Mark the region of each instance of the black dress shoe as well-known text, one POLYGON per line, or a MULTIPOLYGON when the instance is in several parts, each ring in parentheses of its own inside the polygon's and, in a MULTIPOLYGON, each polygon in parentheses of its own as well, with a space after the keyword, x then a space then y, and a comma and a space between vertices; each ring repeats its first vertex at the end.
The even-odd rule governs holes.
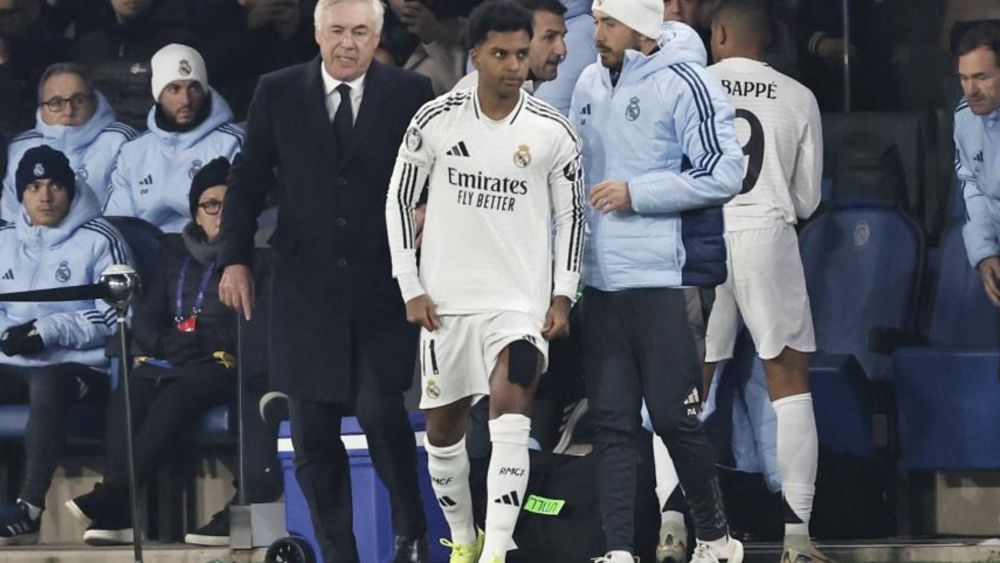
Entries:
POLYGON ((401 536, 396 536, 394 544, 394 556, 392 560, 393 563, 428 563, 429 559, 428 550, 428 544, 426 538, 408 538, 401 536))

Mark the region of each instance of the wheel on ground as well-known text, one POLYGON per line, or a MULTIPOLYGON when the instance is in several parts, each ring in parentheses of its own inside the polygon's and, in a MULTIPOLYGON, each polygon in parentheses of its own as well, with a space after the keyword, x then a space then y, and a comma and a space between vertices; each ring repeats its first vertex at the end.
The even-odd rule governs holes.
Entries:
POLYGON ((294 537, 287 537, 274 541, 268 549, 265 556, 265 563, 315 563, 315 557, 312 548, 305 539, 294 537))

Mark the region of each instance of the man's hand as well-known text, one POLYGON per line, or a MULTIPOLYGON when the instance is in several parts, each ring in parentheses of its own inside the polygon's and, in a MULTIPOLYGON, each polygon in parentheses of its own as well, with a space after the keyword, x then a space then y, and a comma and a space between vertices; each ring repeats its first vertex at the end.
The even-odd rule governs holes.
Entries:
POLYGON ((273 5, 271 18, 277 32, 282 38, 287 39, 291 37, 299 27, 300 21, 299 22, 300 14, 298 0, 278 0, 273 5))
POLYGON ((273 17, 273 11, 270 0, 238 0, 241 5, 247 10, 247 29, 251 31, 259 29, 264 27, 270 23, 273 17))
POLYGON ((593 189, 590 196, 590 204, 596 209, 602 213, 608 213, 622 209, 631 209, 632 205, 632 200, 629 192, 627 183, 616 181, 605 181, 596 185, 593 189))
POLYGON ((251 321, 255 290, 253 278, 248 266, 241 264, 232 264, 225 267, 219 285, 219 297, 222 302, 229 307, 244 315, 247 321, 251 321))
POLYGON ((416 324, 432 332, 441 326, 440 320, 436 312, 436 308, 433 302, 428 295, 424 294, 410 300, 406 304, 406 309, 407 321, 413 324, 416 324))
POLYGON ((981 275, 986 293, 990 300, 995 306, 1000 307, 1000 257, 996 256, 991 256, 981 261, 977 267, 981 275))
POLYGON ((401 22, 406 25, 409 32, 418 36, 423 43, 431 43, 439 39, 446 33, 440 21, 423 3, 416 1, 404 1, 398 11, 398 14, 401 22))
POLYGON ((28 356, 38 354, 44 351, 44 344, 34 325, 35 319, 26 323, 11 327, 0 336, 0 350, 6 355, 10 357, 17 355, 21 355, 28 356))
POLYGON ((569 314, 571 307, 571 303, 568 297, 562 296, 555 296, 552 300, 551 304, 546 314, 545 323, 542 330, 542 337, 549 341, 568 336, 570 331, 569 324, 569 314))

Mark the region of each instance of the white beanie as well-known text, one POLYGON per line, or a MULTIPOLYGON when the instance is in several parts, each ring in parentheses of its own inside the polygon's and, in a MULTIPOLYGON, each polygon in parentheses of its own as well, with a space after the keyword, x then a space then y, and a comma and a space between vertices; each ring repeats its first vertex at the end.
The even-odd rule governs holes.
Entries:
POLYGON ((152 75, 151 80, 153 97, 157 102, 164 88, 173 81, 182 80, 193 80, 199 82, 207 90, 208 85, 207 69, 203 58, 196 50, 185 45, 175 43, 167 45, 155 53, 151 60, 152 75))
POLYGON ((593 0, 592 11, 600 11, 646 37, 656 40, 660 35, 660 27, 663 21, 664 13, 663 0, 593 0))

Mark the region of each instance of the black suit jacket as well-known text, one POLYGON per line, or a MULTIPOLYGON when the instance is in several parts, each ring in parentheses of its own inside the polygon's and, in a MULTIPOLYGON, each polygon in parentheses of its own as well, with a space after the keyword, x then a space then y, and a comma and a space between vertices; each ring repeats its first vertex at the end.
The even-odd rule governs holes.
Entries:
POLYGON ((278 223, 270 242, 274 250, 269 336, 272 384, 292 397, 323 402, 349 403, 353 397, 359 367, 373 369, 384 392, 401 392, 411 386, 418 330, 406 323, 404 307, 391 267, 384 215, 385 199, 397 151, 409 121, 422 104, 434 97, 428 78, 373 62, 368 71, 350 146, 337 147, 326 105, 319 59, 275 72, 261 77, 249 109, 245 143, 232 168, 222 223, 220 265, 250 264, 257 216, 270 190, 278 190, 278 223))

